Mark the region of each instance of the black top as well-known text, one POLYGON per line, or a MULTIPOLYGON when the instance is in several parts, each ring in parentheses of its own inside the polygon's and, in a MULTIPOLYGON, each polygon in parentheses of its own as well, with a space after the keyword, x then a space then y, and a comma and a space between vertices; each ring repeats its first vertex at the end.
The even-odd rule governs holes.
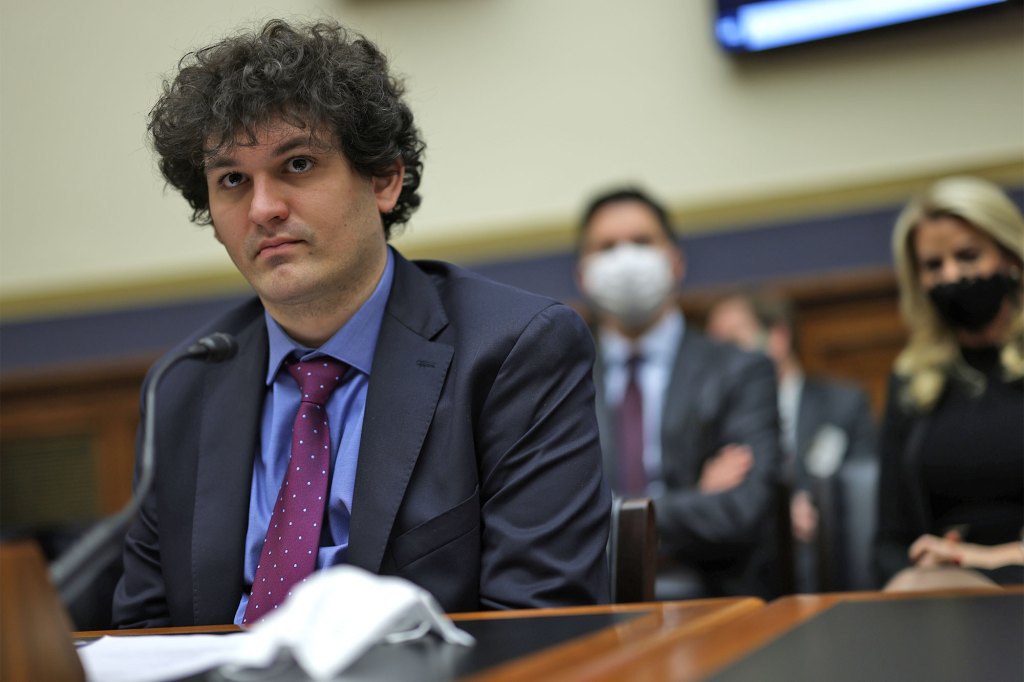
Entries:
MULTIPOLYGON (((997 544, 1018 540, 1024 523, 1024 380, 1004 381, 997 348, 964 350, 964 360, 985 375, 984 389, 979 395, 960 378, 950 377, 936 406, 927 412, 914 409, 902 401, 907 379, 895 375, 890 383, 881 442, 881 467, 878 496, 878 520, 874 557, 880 585, 909 564, 907 549, 923 533, 941 534, 953 527, 960 527, 965 540, 982 544, 997 544)), ((1024 583, 1024 567, 1014 566, 986 573, 1000 583, 1024 583)))
POLYGON ((963 349, 966 362, 986 376, 986 389, 980 396, 973 397, 963 390, 948 390, 938 404, 922 442, 921 470, 932 514, 932 533, 941 534, 953 526, 961 526, 965 539, 982 544, 1000 544, 1019 538, 1024 517, 1024 393, 1019 382, 1009 384, 1002 381, 998 348, 963 349))

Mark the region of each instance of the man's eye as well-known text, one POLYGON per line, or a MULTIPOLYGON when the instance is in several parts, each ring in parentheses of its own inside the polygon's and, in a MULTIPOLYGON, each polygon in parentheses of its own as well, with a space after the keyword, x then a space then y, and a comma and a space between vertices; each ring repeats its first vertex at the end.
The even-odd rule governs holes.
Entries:
POLYGON ((243 174, 236 172, 231 172, 222 176, 220 183, 223 187, 232 188, 241 184, 244 180, 243 174))
POLYGON ((311 159, 304 157, 294 157, 296 158, 289 159, 287 163, 287 168, 290 172, 299 173, 305 173, 313 167, 313 163, 311 159))

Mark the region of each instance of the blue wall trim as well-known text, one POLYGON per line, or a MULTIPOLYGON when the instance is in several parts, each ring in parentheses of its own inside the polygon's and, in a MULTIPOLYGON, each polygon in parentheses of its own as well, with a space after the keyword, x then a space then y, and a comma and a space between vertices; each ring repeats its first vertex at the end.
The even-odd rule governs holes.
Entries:
MULTIPOLYGON (((839 271, 852 271, 891 267, 890 236, 900 205, 880 209, 814 217, 797 221, 770 223, 739 229, 685 237, 680 241, 687 255, 688 270, 685 287, 694 290, 742 282, 748 284, 795 277, 809 277, 839 271)), ((159 354, 208 320, 246 298, 240 295, 82 315, 0 324, 0 373, 21 372, 28 370, 159 354)), ((573 278, 575 254, 564 252, 525 258, 462 264, 466 267, 499 281, 564 301, 580 299, 573 278)), ((1024 187, 1009 191, 1017 205, 1024 206, 1024 187)))

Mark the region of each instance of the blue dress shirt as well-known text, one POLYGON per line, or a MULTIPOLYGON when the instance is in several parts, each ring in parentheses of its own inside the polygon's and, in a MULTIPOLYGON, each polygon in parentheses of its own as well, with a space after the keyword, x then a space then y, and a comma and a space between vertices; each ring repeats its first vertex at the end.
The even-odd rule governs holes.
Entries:
POLYGON ((685 320, 682 314, 672 309, 638 340, 632 342, 608 327, 601 330, 600 349, 604 370, 604 392, 606 404, 615 409, 622 403, 628 379, 627 361, 634 355, 640 355, 641 361, 637 371, 643 406, 644 464, 649 482, 648 493, 653 495, 661 492, 662 485, 661 426, 663 409, 670 379, 685 331, 685 320))
POLYGON ((331 439, 331 459, 329 494, 316 568, 342 564, 346 561, 353 494, 369 376, 386 304, 391 290, 394 268, 392 252, 388 249, 386 267, 374 292, 350 320, 319 348, 309 349, 295 342, 269 314, 265 314, 269 343, 268 362, 261 428, 261 449, 254 463, 245 551, 244 578, 246 587, 233 621, 240 625, 245 611, 273 508, 290 459, 292 427, 300 402, 299 386, 282 366, 289 355, 305 361, 325 355, 346 363, 349 367, 340 386, 333 392, 326 405, 331 439))

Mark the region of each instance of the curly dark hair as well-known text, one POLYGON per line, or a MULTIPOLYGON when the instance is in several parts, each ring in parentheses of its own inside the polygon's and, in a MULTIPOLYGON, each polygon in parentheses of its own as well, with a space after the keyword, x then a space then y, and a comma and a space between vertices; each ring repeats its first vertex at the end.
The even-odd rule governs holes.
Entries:
POLYGON ((174 81, 164 81, 162 95, 149 114, 148 129, 159 158, 159 166, 167 182, 179 190, 193 209, 191 220, 204 225, 211 222, 204 164, 208 155, 243 138, 255 143, 258 128, 279 119, 315 134, 328 129, 335 139, 322 141, 337 146, 354 169, 365 177, 387 176, 399 158, 404 164, 404 182, 395 208, 382 216, 386 236, 390 237, 392 226, 405 223, 421 202, 418 190, 422 174, 424 145, 407 104, 403 100, 404 86, 388 72, 386 56, 369 40, 335 23, 320 22, 295 27, 282 20, 271 20, 255 33, 241 33, 184 56, 174 81))

